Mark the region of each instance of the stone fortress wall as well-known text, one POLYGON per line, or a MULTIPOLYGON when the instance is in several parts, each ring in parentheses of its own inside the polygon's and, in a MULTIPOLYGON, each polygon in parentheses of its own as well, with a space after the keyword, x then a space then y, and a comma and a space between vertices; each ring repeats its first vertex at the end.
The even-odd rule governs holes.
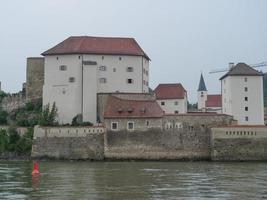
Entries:
POLYGON ((27 58, 27 66, 26 81, 23 85, 22 91, 20 91, 17 93, 12 94, 8 94, 8 96, 2 99, 0 103, 0 107, 4 110, 8 112, 10 112, 19 108, 23 107, 28 102, 35 102, 41 99, 42 97, 42 91, 44 79, 44 58, 40 57, 30 57, 32 58, 27 58))
POLYGON ((77 160, 81 159, 104 160, 104 133, 105 129, 102 127, 43 127, 35 126, 34 133, 33 143, 31 156, 34 158, 41 158, 64 159, 72 159, 77 160))
MULTIPOLYGON (((120 131, 115 131, 107 130, 105 137, 105 158, 110 159, 121 159, 162 160, 209 160, 210 158, 211 147, 210 143, 211 127, 215 125, 230 125, 232 122, 232 116, 211 114, 205 115, 197 115, 193 114, 191 115, 185 114, 187 115, 174 115, 164 116, 162 120, 162 127, 154 128, 154 127, 136 131, 131 132, 126 130, 126 124, 125 122, 130 119, 120 119, 119 123, 125 124, 120 131)), ((141 121, 134 121, 135 124, 139 124, 143 123, 142 119, 135 119, 141 121)), ((105 121, 107 126, 112 120, 112 119, 105 121)), ((153 119, 159 124, 158 119, 153 119)))
POLYGON ((217 161, 233 161, 238 160, 242 161, 247 160, 267 160, 267 128, 263 126, 234 126, 232 127, 222 127, 212 128, 211 143, 212 148, 211 155, 212 160, 217 161))

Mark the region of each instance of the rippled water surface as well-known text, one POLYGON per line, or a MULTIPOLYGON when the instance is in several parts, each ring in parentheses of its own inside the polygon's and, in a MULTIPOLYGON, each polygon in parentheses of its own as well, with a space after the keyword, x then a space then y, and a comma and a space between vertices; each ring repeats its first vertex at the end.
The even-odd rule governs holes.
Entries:
POLYGON ((0 161, 0 199, 62 199, 66 200, 79 199, 110 199, 114 200, 141 199, 151 199, 155 200, 162 199, 267 199, 267 163, 222 163, 200 162, 64 162, 40 161, 39 168, 41 175, 36 177, 31 175, 31 162, 19 161, 0 161))

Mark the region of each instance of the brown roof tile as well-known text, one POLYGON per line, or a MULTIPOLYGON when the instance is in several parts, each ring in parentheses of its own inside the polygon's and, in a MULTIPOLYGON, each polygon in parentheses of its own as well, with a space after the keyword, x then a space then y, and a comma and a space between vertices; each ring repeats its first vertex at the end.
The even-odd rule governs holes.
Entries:
POLYGON ((135 40, 134 38, 107 37, 102 37, 82 36, 72 36, 63 41, 52 48, 42 53, 43 56, 49 55, 72 54, 97 54, 126 55, 143 56, 149 59, 147 55, 135 40))
POLYGON ((163 116, 163 112, 162 110, 156 101, 150 100, 144 101, 134 100, 130 100, 120 99, 116 97, 112 96, 110 96, 108 100, 106 108, 104 114, 104 118, 159 118, 163 116))
POLYGON ((206 106, 207 107, 221 107, 222 105, 222 96, 220 95, 214 94, 216 95, 207 95, 206 106))
POLYGON ((173 83, 175 84, 159 84, 154 91, 157 99, 182 99, 186 97, 186 91, 182 85, 183 84, 177 83, 173 83))
POLYGON ((221 80, 228 76, 263 76, 263 73, 260 72, 256 70, 248 65, 244 63, 239 63, 236 65, 228 71, 225 75, 220 78, 220 80, 221 80))

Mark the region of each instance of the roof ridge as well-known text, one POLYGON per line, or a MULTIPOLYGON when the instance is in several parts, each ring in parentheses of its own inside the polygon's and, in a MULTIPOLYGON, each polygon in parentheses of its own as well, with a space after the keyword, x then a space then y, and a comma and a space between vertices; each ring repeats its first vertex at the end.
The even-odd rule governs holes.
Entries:
POLYGON ((123 99, 116 96, 111 96, 113 95, 109 96, 118 100, 127 101, 141 102, 156 102, 156 100, 141 100, 127 99, 123 99))

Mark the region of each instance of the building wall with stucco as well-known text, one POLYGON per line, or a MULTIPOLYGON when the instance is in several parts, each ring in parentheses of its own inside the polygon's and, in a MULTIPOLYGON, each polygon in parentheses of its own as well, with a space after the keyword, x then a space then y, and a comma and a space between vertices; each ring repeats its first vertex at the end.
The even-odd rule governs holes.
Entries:
POLYGON ((134 93, 149 93, 149 60, 141 56, 111 55, 98 55, 88 54, 78 55, 74 54, 72 55, 61 55, 45 56, 45 71, 43 93, 43 105, 56 103, 58 110, 58 119, 60 123, 71 123, 72 119, 78 114, 83 114, 83 121, 88 121, 96 123, 97 119, 97 93, 123 92, 134 93), (60 66, 64 66, 65 70, 60 70, 60 66), (130 84, 127 79, 132 79, 130 84), (131 71, 127 69, 131 67, 131 71))

